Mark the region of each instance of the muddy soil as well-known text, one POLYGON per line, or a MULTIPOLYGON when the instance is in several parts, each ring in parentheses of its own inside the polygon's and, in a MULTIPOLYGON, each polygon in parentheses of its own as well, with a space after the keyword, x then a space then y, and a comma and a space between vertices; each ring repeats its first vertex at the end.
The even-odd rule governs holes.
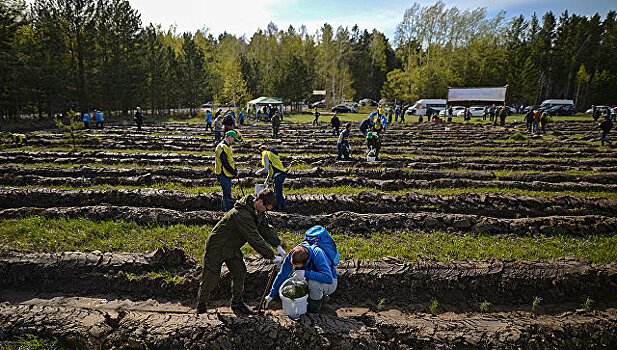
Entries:
MULTIPOLYGON (((356 195, 336 195, 298 194, 286 195, 288 212, 306 215, 315 215, 348 211, 361 214, 378 213, 406 213, 429 212, 456 214, 472 214, 500 218, 520 218, 527 217, 599 215, 609 217, 616 217, 617 199, 563 196, 547 197, 495 193, 481 194, 471 193, 443 195, 412 193, 401 195, 382 194, 366 191, 356 195)), ((170 209, 184 211, 204 210, 215 211, 219 209, 221 198, 220 193, 205 193, 195 194, 168 190, 148 189, 122 189, 96 190, 84 189, 76 190, 44 189, 0 188, 0 209, 34 207, 45 208, 104 205, 170 209)), ((237 200, 241 196, 233 196, 237 200)))
MULTIPOLYGON (((602 235, 613 235, 617 230, 617 218, 597 215, 573 216, 549 216, 537 218, 523 218, 517 219, 497 218, 475 215, 434 213, 430 212, 373 214, 363 214, 345 211, 331 214, 305 216, 300 214, 270 213, 271 222, 277 229, 298 230, 306 230, 315 225, 323 225, 334 231, 351 234, 364 235, 375 231, 395 233, 402 231, 427 231, 440 230, 445 232, 460 233, 470 232, 489 234, 509 234, 525 236, 534 234, 584 236, 591 234, 602 235)), ((144 225, 156 222, 163 224, 214 225, 222 218, 223 213, 219 211, 181 211, 168 209, 106 205, 94 206, 64 207, 43 208, 23 207, 0 210, 0 216, 7 219, 40 216, 50 218, 88 218, 95 221, 118 220, 132 221, 144 225)))
MULTIPOLYGON (((546 262, 496 260, 480 262, 443 263, 424 261, 404 264, 394 259, 372 260, 343 260, 339 267, 339 287, 320 315, 308 314, 293 322, 282 314, 278 301, 264 315, 246 316, 234 315, 227 306, 229 281, 226 269, 207 314, 195 316, 192 311, 199 267, 180 250, 167 248, 141 254, 78 252, 28 254, 11 251, 0 251, 0 341, 12 340, 25 333, 58 338, 68 344, 82 348, 123 348, 140 349, 277 347, 282 348, 433 348, 596 348, 617 346, 617 314, 614 290, 617 280, 617 267, 613 265, 594 265, 584 260, 563 258, 546 262), (162 269, 171 270, 185 278, 164 283, 163 278, 147 275, 162 269), (596 300, 596 311, 586 312, 577 309, 577 304, 588 296, 596 300), (532 314, 530 303, 534 296, 544 296, 543 304, 532 314), (491 310, 482 314, 478 313, 479 301, 491 301, 491 310), (435 316, 426 313, 432 297, 439 301, 435 316)), ((257 257, 247 257, 246 301, 254 307, 265 284, 269 265, 257 257)))

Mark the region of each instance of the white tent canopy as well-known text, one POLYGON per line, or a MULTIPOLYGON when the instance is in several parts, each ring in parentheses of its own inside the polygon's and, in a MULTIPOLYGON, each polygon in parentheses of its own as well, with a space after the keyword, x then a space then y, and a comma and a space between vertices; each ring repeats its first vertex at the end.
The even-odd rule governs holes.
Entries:
POLYGON ((448 102, 461 101, 484 101, 501 102, 505 102, 506 97, 507 85, 502 87, 471 88, 456 88, 448 87, 448 94, 447 98, 448 102))

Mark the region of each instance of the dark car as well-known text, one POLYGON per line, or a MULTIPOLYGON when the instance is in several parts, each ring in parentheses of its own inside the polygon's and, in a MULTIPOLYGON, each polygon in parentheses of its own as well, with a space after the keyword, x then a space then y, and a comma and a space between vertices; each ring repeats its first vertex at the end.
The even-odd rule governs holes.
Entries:
POLYGON ((532 105, 525 107, 523 110, 524 113, 526 113, 530 111, 530 110, 533 111, 539 108, 539 106, 537 105, 532 105))
POLYGON ((358 112, 355 108, 345 105, 337 105, 332 108, 332 112, 345 113, 358 113, 358 112))
POLYGON ((576 114, 575 106, 573 105, 558 105, 552 107, 545 111, 550 115, 553 116, 572 116, 576 114))
POLYGON ((377 106, 377 102, 369 98, 364 98, 366 99, 362 99, 359 101, 359 105, 364 106, 377 106))
POLYGON ((322 100, 315 102, 310 105, 311 110, 312 109, 317 108, 325 108, 325 100, 322 100))

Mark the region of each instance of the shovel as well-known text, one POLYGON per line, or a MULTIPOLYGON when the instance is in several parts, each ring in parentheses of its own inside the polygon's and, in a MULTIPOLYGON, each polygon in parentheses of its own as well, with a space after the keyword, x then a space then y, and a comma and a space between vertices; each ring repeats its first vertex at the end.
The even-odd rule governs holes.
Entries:
POLYGON ((257 313, 261 313, 263 311, 262 309, 264 301, 268 293, 271 288, 274 281, 275 277, 278 272, 279 265, 275 263, 270 272, 269 279, 267 285, 261 298, 260 301, 259 305, 257 309, 257 313))

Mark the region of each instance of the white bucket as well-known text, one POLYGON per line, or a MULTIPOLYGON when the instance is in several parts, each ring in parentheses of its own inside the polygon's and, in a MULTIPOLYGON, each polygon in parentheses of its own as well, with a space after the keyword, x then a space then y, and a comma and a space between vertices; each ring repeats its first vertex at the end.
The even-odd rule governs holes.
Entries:
POLYGON ((281 293, 284 287, 293 283, 291 277, 281 284, 279 290, 279 295, 282 301, 283 313, 292 319, 298 319, 301 315, 306 313, 307 311, 308 298, 309 296, 308 294, 303 297, 295 299, 291 299, 286 297, 281 293))
POLYGON ((268 184, 266 183, 262 183, 264 184, 255 184, 255 195, 256 197, 258 193, 264 189, 268 188, 268 184))
POLYGON ((367 161, 370 162, 374 162, 376 159, 376 157, 367 156, 367 161))

